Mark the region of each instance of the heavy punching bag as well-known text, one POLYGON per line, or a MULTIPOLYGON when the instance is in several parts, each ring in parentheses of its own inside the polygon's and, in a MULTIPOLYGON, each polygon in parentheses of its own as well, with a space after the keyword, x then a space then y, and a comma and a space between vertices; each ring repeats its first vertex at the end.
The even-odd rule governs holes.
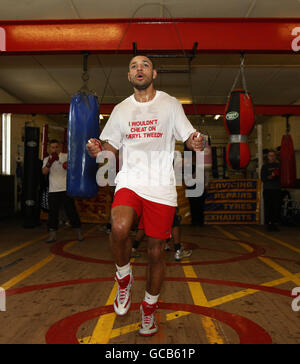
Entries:
POLYGON ((44 125, 42 133, 42 158, 40 159, 44 160, 48 155, 48 137, 49 127, 47 123, 46 125, 44 125))
POLYGON ((233 169, 237 170, 246 168, 249 164, 251 159, 250 150, 248 143, 248 137, 254 127, 255 117, 254 109, 251 96, 247 91, 241 89, 237 89, 232 91, 225 110, 225 116, 224 118, 226 131, 230 136, 229 144, 227 150, 227 164, 233 169))
POLYGON ((32 228, 38 225, 40 221, 39 218, 40 204, 39 197, 39 193, 41 170, 42 167, 41 162, 39 159, 39 151, 40 129, 36 127, 25 127, 24 158, 24 166, 23 189, 23 201, 24 223, 24 228, 32 228))
POLYGON ((287 134, 282 137, 281 149, 280 153, 281 165, 280 169, 281 183, 282 187, 287 188, 292 188, 296 186, 296 160, 294 146, 292 138, 290 134, 287 134))
POLYGON ((218 179, 219 177, 218 162, 217 147, 212 147, 212 174, 214 179, 218 179))
POLYGON ((95 159, 89 156, 86 149, 86 145, 89 139, 94 138, 99 138, 100 131, 99 128, 99 105, 97 97, 94 94, 86 92, 79 92, 78 94, 74 95, 71 101, 68 128, 68 154, 67 177, 67 194, 72 197, 83 198, 90 198, 95 197, 98 193, 98 186, 96 182, 97 164, 95 159))

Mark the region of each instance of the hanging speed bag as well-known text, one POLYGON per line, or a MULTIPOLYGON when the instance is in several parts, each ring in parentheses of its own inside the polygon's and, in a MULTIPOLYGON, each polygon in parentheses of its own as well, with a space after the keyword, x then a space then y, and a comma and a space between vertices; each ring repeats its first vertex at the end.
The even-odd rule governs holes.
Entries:
POLYGON ((282 187, 287 188, 291 188, 296 186, 296 160, 294 146, 293 141, 291 135, 284 135, 282 139, 281 149, 280 153, 281 163, 281 170, 280 174, 281 178, 281 183, 282 187))
POLYGON ((227 150, 227 164, 228 164, 230 168, 237 170, 246 168, 249 164, 251 159, 250 149, 248 143, 234 142, 233 142, 228 145, 227 150))
POLYGON ((226 106, 224 119, 226 132, 230 135, 229 144, 227 150, 227 162, 230 167, 237 170, 245 168, 249 165, 251 158, 248 142, 248 137, 252 131, 255 121, 255 115, 251 95, 244 90, 233 90, 226 106))
POLYGON ((89 139, 94 138, 99 138, 100 131, 99 128, 99 106, 97 97, 91 94, 77 93, 79 94, 74 95, 71 101, 70 108, 68 128, 68 153, 67 176, 67 194, 72 197, 83 198, 90 198, 95 197, 98 193, 98 187, 96 181, 97 166, 96 159, 89 156, 86 149, 86 145, 89 139))

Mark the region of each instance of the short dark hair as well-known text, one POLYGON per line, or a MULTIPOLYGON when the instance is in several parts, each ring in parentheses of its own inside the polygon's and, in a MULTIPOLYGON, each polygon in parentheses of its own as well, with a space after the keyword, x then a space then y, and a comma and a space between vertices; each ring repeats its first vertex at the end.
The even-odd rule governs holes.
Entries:
POLYGON ((55 139, 51 139, 49 142, 49 145, 54 144, 60 144, 60 142, 59 141, 55 139))
POLYGON ((134 58, 139 57, 144 57, 148 59, 151 63, 154 70, 156 70, 156 67, 154 62, 149 56, 142 54, 138 54, 134 55, 131 59, 129 63, 130 64, 134 58))

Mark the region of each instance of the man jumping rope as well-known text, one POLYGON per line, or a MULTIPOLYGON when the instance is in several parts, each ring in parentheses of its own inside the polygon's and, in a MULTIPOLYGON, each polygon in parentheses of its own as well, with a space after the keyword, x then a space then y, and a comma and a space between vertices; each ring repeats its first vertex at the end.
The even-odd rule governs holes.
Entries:
MULTIPOLYGON (((175 139, 186 143, 188 149, 196 151, 203 151, 203 138, 193 127, 187 118, 180 103, 176 99, 161 91, 156 91, 153 83, 157 76, 152 61, 146 56, 136 56, 130 61, 128 79, 134 88, 134 94, 116 106, 100 136, 100 140, 105 141, 102 148, 116 154, 119 149, 123 149, 123 166, 116 179, 117 186, 111 213, 112 229, 110 237, 111 247, 117 269, 116 278, 118 289, 114 304, 114 308, 117 315, 124 316, 129 311, 131 304, 131 291, 133 283, 133 276, 130 264, 130 259, 132 248, 132 242, 129 236, 132 227, 142 215, 145 233, 148 237, 148 251, 149 263, 147 273, 147 283, 145 297, 141 305, 142 322, 139 332, 142 336, 154 335, 159 329, 155 319, 155 312, 158 307, 158 299, 165 276, 166 266, 164 254, 165 240, 170 237, 177 201, 176 186, 173 165, 173 155, 175 147, 175 139)), ((96 157, 102 150, 101 145, 97 139, 91 139, 86 146, 91 156, 96 157)))

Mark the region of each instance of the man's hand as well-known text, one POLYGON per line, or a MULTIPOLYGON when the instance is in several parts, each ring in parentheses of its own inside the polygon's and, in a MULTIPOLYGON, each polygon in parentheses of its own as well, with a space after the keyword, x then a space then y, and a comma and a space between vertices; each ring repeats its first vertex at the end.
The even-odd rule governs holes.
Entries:
POLYGON ((96 158, 100 151, 101 153, 103 150, 100 140, 92 138, 92 139, 89 140, 86 146, 88 152, 91 157, 96 158))
POLYGON ((194 132, 190 137, 191 141, 190 142, 192 149, 193 150, 197 152, 198 151, 203 152, 205 148, 206 142, 205 138, 198 132, 194 132))

